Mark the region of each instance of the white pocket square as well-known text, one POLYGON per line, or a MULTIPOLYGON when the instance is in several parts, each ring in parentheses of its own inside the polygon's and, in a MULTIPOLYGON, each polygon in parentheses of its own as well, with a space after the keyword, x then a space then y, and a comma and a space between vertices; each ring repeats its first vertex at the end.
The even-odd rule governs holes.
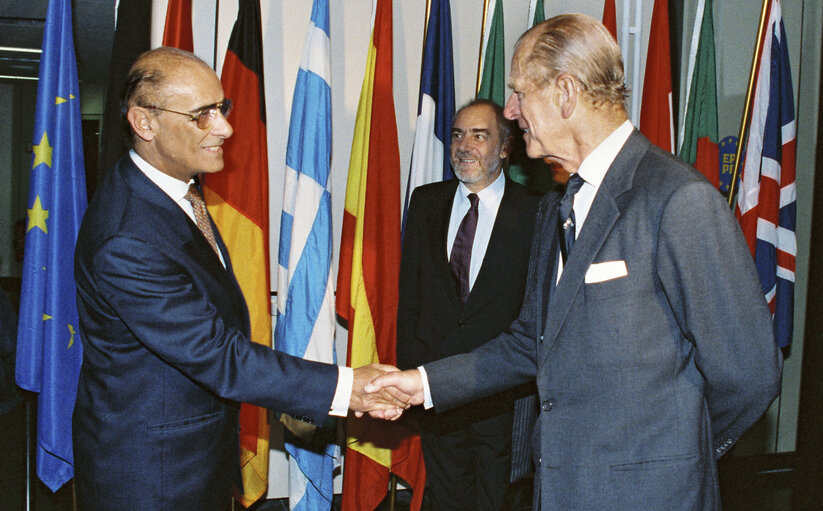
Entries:
POLYGON ((585 275, 584 282, 587 284, 598 283, 618 278, 624 277, 628 275, 626 264, 624 260, 617 260, 591 264, 585 275))

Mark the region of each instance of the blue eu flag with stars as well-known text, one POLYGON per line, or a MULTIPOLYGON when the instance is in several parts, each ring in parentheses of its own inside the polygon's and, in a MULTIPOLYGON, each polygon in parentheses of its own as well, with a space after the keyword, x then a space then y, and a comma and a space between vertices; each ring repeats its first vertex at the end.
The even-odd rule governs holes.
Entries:
POLYGON ((72 32, 71 0, 50 0, 48 8, 42 46, 32 147, 33 155, 29 188, 16 365, 16 381, 20 387, 38 394, 36 465, 38 477, 54 492, 74 475, 71 431, 71 421, 82 357, 73 273, 74 248, 81 220, 87 204, 82 148, 81 114, 76 63, 72 32))

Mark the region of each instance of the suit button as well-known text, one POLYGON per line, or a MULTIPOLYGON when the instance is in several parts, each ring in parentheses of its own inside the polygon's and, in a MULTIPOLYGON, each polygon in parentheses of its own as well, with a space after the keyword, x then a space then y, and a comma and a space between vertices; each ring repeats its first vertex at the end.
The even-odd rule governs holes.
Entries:
POLYGON ((550 399, 543 401, 541 405, 541 409, 544 411, 548 411, 552 410, 552 409, 555 404, 555 400, 554 398, 550 398, 550 399))
POLYGON ((457 323, 457 326, 461 328, 464 326, 464 322, 461 320, 460 319, 457 323))

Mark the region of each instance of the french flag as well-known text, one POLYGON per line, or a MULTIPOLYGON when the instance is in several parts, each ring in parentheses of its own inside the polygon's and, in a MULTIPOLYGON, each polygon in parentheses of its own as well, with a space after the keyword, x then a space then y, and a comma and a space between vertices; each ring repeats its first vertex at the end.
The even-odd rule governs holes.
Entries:
POLYGON ((789 346, 792 338, 796 247, 795 229, 796 219, 796 191, 795 186, 796 136, 795 111, 788 48, 779 0, 772 0, 761 48, 752 106, 750 128, 741 178, 736 213, 749 247, 752 252, 765 296, 773 315, 776 342, 781 347, 789 346))
POLYGON ((405 214, 412 191, 418 186, 429 183, 449 179, 453 177, 450 161, 450 130, 455 110, 451 17, 449 0, 434 0, 431 4, 431 10, 425 34, 423 60, 421 74, 417 122, 404 206, 403 225, 405 225, 405 214))

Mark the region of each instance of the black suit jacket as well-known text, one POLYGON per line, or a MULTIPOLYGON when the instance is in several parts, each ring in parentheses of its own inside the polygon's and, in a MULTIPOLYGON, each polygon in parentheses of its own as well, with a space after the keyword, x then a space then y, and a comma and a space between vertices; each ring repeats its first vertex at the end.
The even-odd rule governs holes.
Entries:
POLYGON ((83 359, 73 420, 73 434, 76 488, 80 509, 135 510, 224 509, 229 500, 231 480, 239 481, 238 416, 240 400, 320 422, 327 417, 337 381, 337 367, 291 357, 250 341, 248 313, 225 247, 214 225, 216 239, 226 262, 225 268, 193 221, 126 156, 105 177, 83 219, 76 246, 75 263, 83 359))
POLYGON ((447 239, 450 216, 458 181, 454 179, 418 187, 413 191, 409 206, 401 261, 398 316, 397 351, 398 366, 403 370, 451 355, 468 352, 493 338, 508 327, 518 314, 523 298, 536 210, 540 198, 518 183, 507 181, 482 265, 465 305, 460 302, 455 281, 448 262, 447 239))
MULTIPOLYGON (((408 212, 400 275, 400 292, 398 314, 397 361, 400 368, 411 368, 442 357, 467 352, 483 344, 505 330, 517 316, 523 299, 536 212, 541 197, 508 179, 482 265, 466 304, 460 302, 454 277, 450 269, 447 256, 447 238, 450 216, 458 181, 454 179, 419 187, 413 191, 408 212)), ((464 427, 475 420, 511 411, 513 401, 518 398, 512 434, 512 481, 530 472, 529 438, 535 419, 529 411, 534 401, 521 396, 537 392, 531 383, 511 391, 499 394, 437 417, 424 414, 418 417, 425 428, 447 430, 453 427, 464 427)))

